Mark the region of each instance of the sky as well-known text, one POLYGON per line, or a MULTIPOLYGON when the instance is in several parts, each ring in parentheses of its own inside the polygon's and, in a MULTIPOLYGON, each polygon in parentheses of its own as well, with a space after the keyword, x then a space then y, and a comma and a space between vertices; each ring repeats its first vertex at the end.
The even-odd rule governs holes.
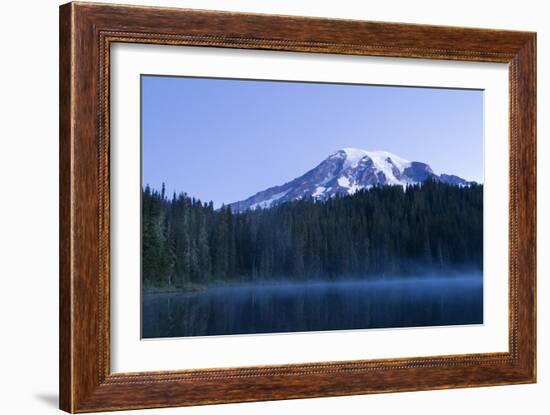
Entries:
POLYGON ((205 201, 213 201, 216 207, 244 199, 266 188, 288 182, 313 168, 334 152, 345 147, 388 151, 408 160, 426 162, 437 173, 455 174, 465 179, 483 182, 483 91, 473 90, 317 83, 200 78, 141 75, 142 185, 160 189, 164 181, 168 194, 183 192, 205 201))

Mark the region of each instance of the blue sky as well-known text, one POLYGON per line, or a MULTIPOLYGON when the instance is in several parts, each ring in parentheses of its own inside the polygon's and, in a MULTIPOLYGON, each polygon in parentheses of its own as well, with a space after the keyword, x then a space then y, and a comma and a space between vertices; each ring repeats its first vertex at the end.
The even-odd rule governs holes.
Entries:
POLYGON ((436 173, 455 174, 469 180, 483 181, 483 91, 473 90, 357 85, 150 76, 142 76, 142 183, 159 189, 164 181, 168 192, 185 192, 204 201, 214 201, 215 206, 244 199, 261 190, 287 182, 311 169, 340 148, 355 147, 367 150, 385 150, 409 160, 427 162, 436 173))

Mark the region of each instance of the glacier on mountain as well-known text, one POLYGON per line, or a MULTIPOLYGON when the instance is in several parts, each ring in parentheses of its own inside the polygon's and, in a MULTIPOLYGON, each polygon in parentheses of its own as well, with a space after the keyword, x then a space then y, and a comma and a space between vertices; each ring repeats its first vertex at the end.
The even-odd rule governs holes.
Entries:
POLYGON ((430 179, 458 186, 467 186, 473 183, 455 175, 444 174, 436 175, 428 164, 416 161, 409 161, 389 152, 383 151, 370 151, 354 148, 343 148, 330 155, 317 166, 299 177, 282 185, 272 187, 259 192, 245 200, 233 203, 228 206, 234 211, 241 212, 249 209, 268 208, 287 202, 310 197, 318 201, 326 200, 337 195, 350 195, 360 190, 380 186, 403 186, 418 184, 430 179))

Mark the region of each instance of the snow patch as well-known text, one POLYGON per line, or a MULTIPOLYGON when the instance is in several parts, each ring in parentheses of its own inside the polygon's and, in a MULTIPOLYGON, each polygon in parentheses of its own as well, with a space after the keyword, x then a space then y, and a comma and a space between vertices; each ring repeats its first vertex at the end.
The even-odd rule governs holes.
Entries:
POLYGON ((339 177, 337 181, 340 186, 345 188, 349 188, 350 186, 350 182, 348 178, 341 176, 343 177, 339 177))
POLYGON ((315 198, 318 197, 322 195, 326 189, 326 188, 322 186, 318 186, 315 190, 313 194, 311 196, 315 198))
POLYGON ((356 168, 362 158, 363 158, 368 154, 365 150, 353 148, 345 148, 341 150, 345 153, 346 157, 346 160, 344 164, 344 168, 356 168))
POLYGON ((355 193, 359 190, 363 188, 363 186, 358 186, 358 185, 354 183, 349 187, 348 191, 347 191, 350 195, 355 193))
MULTIPOLYGON (((341 150, 346 154, 345 168, 356 168, 360 161, 366 157, 372 160, 375 169, 383 173, 386 178, 386 184, 395 185, 400 185, 405 186, 407 181, 398 179, 394 174, 393 170, 394 166, 401 173, 412 164, 411 162, 387 151, 370 151, 354 148, 345 148, 341 150)), ((345 187, 349 187, 349 183, 348 186, 342 186, 345 187)))
POLYGON ((274 195, 270 198, 257 203, 252 204, 250 207, 251 210, 254 210, 258 208, 270 208, 273 203, 274 202, 280 199, 286 195, 289 191, 290 189, 281 192, 274 195))
POLYGON ((355 193, 359 190, 364 188, 364 186, 358 185, 352 180, 350 181, 349 177, 342 176, 340 177, 339 177, 337 181, 340 186, 340 187, 347 188, 347 193, 351 195, 355 193))

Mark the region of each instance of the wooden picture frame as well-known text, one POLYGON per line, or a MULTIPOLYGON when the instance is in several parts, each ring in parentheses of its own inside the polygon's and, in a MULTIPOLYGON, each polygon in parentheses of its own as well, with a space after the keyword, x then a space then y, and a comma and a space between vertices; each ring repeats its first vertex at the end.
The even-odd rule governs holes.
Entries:
POLYGON ((329 396, 527 383, 536 382, 536 33, 524 32, 312 18, 83 3, 70 3, 60 7, 60 408, 71 413, 84 412, 329 396), (110 373, 110 294, 109 147, 109 79, 110 45, 118 42, 270 50, 505 63, 509 65, 510 147, 509 318, 509 352, 394 359, 293 364, 273 366, 135 373, 110 373))

